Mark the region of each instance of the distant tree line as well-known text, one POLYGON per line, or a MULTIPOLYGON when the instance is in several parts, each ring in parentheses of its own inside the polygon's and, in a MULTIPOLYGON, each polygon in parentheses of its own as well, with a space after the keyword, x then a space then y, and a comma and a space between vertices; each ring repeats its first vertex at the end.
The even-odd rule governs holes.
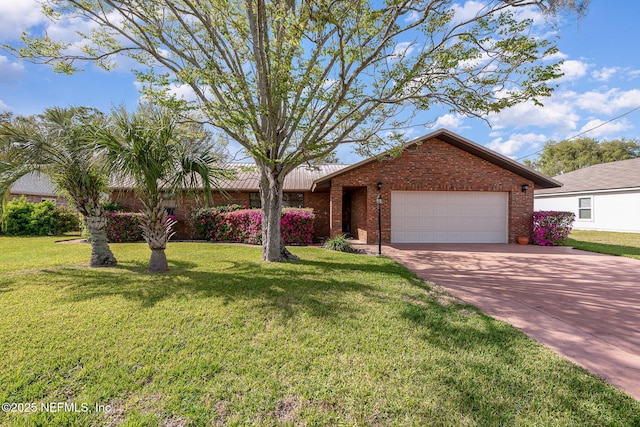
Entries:
POLYGON ((636 140, 619 139, 598 141, 592 138, 582 138, 558 142, 552 141, 547 142, 538 157, 532 160, 526 159, 523 164, 550 176, 555 176, 597 164, 636 158, 640 157, 640 143, 636 140))

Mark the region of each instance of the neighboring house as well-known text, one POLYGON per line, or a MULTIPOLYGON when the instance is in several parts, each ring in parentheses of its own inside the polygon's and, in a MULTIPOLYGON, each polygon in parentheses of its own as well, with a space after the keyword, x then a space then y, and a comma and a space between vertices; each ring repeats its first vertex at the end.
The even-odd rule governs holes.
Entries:
MULTIPOLYGON (((518 236, 530 236, 534 189, 560 187, 558 182, 498 153, 446 130, 440 130, 417 139, 407 145, 398 157, 382 154, 349 166, 341 165, 299 166, 284 182, 284 196, 285 206, 313 208, 316 214, 316 238, 348 233, 358 240, 372 244, 378 240, 378 214, 377 195, 381 195, 381 215, 382 242, 387 243, 500 243, 514 242, 518 236)), ((221 183, 227 197, 215 192, 213 204, 227 204, 234 203, 259 208, 258 182, 257 171, 246 171, 239 174, 238 179, 221 183)), ((195 207, 192 202, 172 201, 166 206, 183 224, 195 207)), ((141 209, 129 189, 119 188, 110 195, 133 211, 141 209)), ((178 238, 189 233, 183 229, 178 229, 178 238)))
POLYGON ((9 199, 15 199, 24 196, 30 203, 39 203, 46 200, 50 200, 55 202, 59 205, 67 205, 67 200, 63 197, 59 196, 58 191, 56 187, 51 180, 49 176, 35 172, 31 172, 17 180, 11 187, 9 193, 9 199))
POLYGON ((576 214, 574 229, 628 232, 640 233, 640 158, 632 159, 595 165, 561 175, 553 178, 564 185, 559 188, 541 189, 535 191, 535 210, 543 210, 570 211, 576 214))

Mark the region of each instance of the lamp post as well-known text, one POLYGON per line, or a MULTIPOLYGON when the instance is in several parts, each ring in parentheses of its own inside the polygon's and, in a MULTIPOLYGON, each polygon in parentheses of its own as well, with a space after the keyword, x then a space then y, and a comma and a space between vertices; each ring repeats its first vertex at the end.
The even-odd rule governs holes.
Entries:
POLYGON ((380 193, 382 187, 382 183, 378 181, 377 185, 378 193, 376 200, 378 215, 378 255, 381 255, 381 213, 382 197, 380 193))

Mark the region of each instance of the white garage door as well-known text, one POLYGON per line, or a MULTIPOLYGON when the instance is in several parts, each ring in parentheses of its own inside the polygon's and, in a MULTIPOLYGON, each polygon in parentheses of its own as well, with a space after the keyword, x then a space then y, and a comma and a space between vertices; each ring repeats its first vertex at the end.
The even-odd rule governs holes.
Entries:
POLYGON ((508 213, 507 192, 417 192, 393 191, 391 195, 391 243, 507 243, 508 213))

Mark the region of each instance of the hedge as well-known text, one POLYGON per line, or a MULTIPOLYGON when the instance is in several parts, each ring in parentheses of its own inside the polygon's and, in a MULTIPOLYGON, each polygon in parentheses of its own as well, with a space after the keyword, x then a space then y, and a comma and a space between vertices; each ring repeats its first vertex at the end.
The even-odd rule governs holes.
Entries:
MULTIPOLYGON (((193 225, 196 232, 196 238, 213 241, 258 244, 262 244, 262 212, 258 209, 247 209, 237 205, 231 205, 205 209, 201 209, 193 215, 193 225)), ((314 223, 315 215, 311 209, 287 208, 282 210, 281 225, 282 241, 288 245, 303 245, 312 243, 314 231, 314 223)))
POLYGON ((546 211, 538 211, 533 214, 532 240, 534 244, 544 246, 556 246, 566 239, 571 231, 575 216, 574 212, 546 211))
MULTIPOLYGON (((113 212, 111 213, 104 213, 107 219, 106 232, 108 241, 112 243, 138 242, 144 240, 142 232, 142 227, 144 215, 142 213, 120 212, 113 212)), ((176 220, 175 216, 169 216, 170 219, 176 220)))
POLYGON ((67 232, 79 230, 79 220, 76 214, 70 210, 59 207, 52 201, 45 201, 38 203, 29 203, 24 196, 19 199, 15 199, 8 202, 3 210, 2 223, 2 230, 4 234, 15 236, 32 236, 61 235, 67 232))
POLYGON ((107 241, 114 243, 135 242, 143 240, 142 232, 141 228, 143 219, 143 214, 139 213, 119 212, 114 212, 105 214, 107 221, 106 229, 107 241))

